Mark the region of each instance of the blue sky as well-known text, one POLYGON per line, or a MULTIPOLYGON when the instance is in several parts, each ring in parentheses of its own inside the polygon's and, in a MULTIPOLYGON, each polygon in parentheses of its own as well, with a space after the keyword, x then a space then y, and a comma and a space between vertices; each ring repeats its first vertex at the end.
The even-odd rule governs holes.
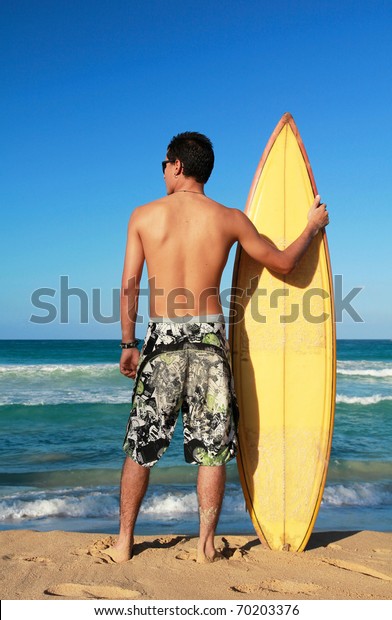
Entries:
MULTIPOLYGON (((120 286, 127 223, 132 209, 165 193, 160 164, 171 136, 181 131, 194 130, 209 134, 214 144, 217 163, 206 192, 224 204, 243 209, 256 166, 271 132, 284 112, 292 112, 306 147, 319 190, 329 207, 331 222, 328 231, 333 273, 343 276, 343 295, 355 287, 364 287, 351 303, 364 322, 356 323, 345 311, 336 331, 340 338, 390 338, 392 305, 390 231, 392 139, 392 45, 391 40, 392 2, 251 0, 247 2, 150 0, 139 1, 3 0, 0 5, 1 161, 1 338, 120 338, 119 323, 103 324, 92 316, 92 289, 101 289, 101 315, 112 315, 112 291, 120 286), (86 291, 88 323, 80 322, 80 301, 74 296, 69 298, 69 322, 61 323, 60 275, 68 286, 86 291), (40 288, 52 289, 52 295, 40 298, 51 303, 57 315, 54 321, 44 324, 31 323, 30 315, 47 316, 47 311, 33 307, 30 295, 40 288)), ((221 284, 231 286, 232 254, 221 284)))

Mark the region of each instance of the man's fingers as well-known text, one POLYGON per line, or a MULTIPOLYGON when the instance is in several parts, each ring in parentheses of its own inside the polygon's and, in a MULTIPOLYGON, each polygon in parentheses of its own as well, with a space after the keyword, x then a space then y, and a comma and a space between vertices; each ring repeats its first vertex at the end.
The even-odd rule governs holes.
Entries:
POLYGON ((314 199, 313 207, 314 206, 316 209, 320 204, 321 198, 319 194, 317 194, 314 199))
POLYGON ((136 374, 136 372, 135 370, 131 370, 125 367, 120 366, 120 370, 121 374, 130 378, 135 378, 136 374))

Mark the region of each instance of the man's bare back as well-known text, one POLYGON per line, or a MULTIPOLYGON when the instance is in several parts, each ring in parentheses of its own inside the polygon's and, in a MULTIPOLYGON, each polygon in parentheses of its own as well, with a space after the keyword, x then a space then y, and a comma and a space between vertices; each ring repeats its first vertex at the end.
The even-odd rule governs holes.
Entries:
POLYGON ((150 317, 180 317, 186 315, 197 315, 218 314, 222 312, 219 296, 219 290, 222 273, 231 247, 235 241, 232 222, 232 210, 210 199, 203 194, 185 191, 180 191, 138 208, 135 212, 133 222, 139 237, 147 267, 150 286, 150 317))
POLYGON ((150 291, 150 317, 163 317, 202 316, 222 313, 219 292, 221 277, 232 245, 238 241, 249 255, 269 269, 281 273, 289 273, 296 265, 319 229, 328 223, 328 214, 318 195, 309 211, 308 223, 302 234, 283 252, 261 236, 245 214, 236 209, 225 207, 204 195, 203 185, 185 177, 179 188, 162 198, 135 209, 130 219, 122 285, 122 316, 123 340, 132 340, 134 336, 134 324, 136 316, 138 285, 145 260, 147 266, 150 291))

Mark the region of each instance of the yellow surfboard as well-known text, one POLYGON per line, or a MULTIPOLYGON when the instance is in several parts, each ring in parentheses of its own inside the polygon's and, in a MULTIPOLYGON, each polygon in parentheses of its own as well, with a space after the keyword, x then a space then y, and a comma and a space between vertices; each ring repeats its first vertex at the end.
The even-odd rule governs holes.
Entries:
MULTIPOLYGON (((332 277, 326 235, 323 229, 314 239, 310 247, 293 272, 285 276, 271 272, 252 259, 239 246, 236 256, 233 279, 233 299, 231 310, 230 340, 233 370, 240 411, 238 468, 247 507, 260 540, 272 549, 298 551, 305 548, 313 528, 322 499, 331 447, 335 404, 336 348, 332 277)), ((307 223, 307 214, 317 192, 307 154, 292 116, 285 113, 273 132, 258 166, 249 195, 245 212, 259 231, 280 249, 284 249, 301 234, 307 223)))

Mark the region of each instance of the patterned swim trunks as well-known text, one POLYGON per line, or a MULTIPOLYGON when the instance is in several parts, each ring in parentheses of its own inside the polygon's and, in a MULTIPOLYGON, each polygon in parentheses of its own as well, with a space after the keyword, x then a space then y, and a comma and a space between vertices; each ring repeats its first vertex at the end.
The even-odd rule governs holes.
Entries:
POLYGON ((189 463, 205 465, 221 465, 236 457, 238 410, 229 359, 229 349, 222 315, 209 315, 205 317, 193 317, 189 320, 166 319, 149 322, 138 365, 132 400, 132 406, 123 447, 127 455, 142 466, 151 467, 157 462, 169 446, 180 410, 182 410, 185 460, 189 463))

